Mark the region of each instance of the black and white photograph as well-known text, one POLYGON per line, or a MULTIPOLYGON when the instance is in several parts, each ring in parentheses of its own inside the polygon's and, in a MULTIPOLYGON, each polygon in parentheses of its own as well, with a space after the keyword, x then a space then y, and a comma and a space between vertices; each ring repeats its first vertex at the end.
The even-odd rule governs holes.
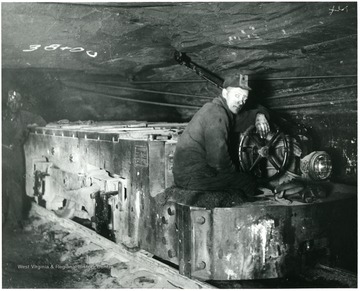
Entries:
POLYGON ((2 288, 9 289, 229 289, 358 288, 358 265, 357 132, 358 31, 357 1, 280 2, 274 1, 150 2, 146 1, 92 2, 23 2, 1 1, 2 172, 2 288))

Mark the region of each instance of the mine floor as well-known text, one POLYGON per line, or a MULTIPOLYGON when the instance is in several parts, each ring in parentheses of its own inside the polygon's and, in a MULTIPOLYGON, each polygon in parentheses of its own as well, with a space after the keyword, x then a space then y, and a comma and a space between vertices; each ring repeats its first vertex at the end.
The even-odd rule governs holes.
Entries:
POLYGON ((238 288, 357 288, 357 279, 355 274, 324 267, 310 270, 305 274, 295 278, 264 280, 240 281, 212 281, 205 283, 189 279, 178 274, 178 271, 154 260, 145 254, 141 253, 132 254, 99 236, 86 231, 83 226, 79 226, 74 222, 58 218, 52 213, 35 206, 31 212, 28 220, 22 230, 3 230, 2 245, 3 262, 2 281, 2 288, 147 288, 183 288, 187 289, 216 287, 229 289, 238 288))
POLYGON ((209 284, 181 276, 178 271, 153 259, 143 252, 131 253, 124 248, 100 236, 93 231, 72 221, 58 217, 53 213, 34 204, 28 220, 23 230, 3 232, 3 262, 2 287, 7 288, 140 288, 163 288, 170 289, 174 288, 187 289, 212 288, 209 284))

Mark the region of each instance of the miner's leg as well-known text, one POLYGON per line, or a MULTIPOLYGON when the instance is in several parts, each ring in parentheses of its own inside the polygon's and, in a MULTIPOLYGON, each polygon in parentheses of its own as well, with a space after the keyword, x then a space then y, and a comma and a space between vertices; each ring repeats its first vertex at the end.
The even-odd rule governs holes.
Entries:
POLYGON ((22 221, 24 218, 24 196, 25 194, 20 184, 19 186, 19 181, 10 180, 6 185, 5 194, 3 198, 6 202, 7 209, 4 209, 3 205, 3 215, 5 215, 4 222, 5 220, 5 227, 10 228, 17 228, 22 226, 22 221))
POLYGON ((240 190, 248 196, 253 196, 255 192, 256 186, 256 182, 254 178, 248 174, 239 172, 235 172, 233 173, 220 173, 213 177, 205 177, 200 174, 193 175, 186 187, 186 188, 190 189, 199 190, 220 191, 227 190, 240 190))
POLYGON ((205 191, 198 194, 194 201, 194 205, 200 207, 212 208, 217 207, 230 207, 241 204, 244 202, 249 201, 254 194, 256 186, 255 179, 251 176, 245 173, 240 173, 236 172, 236 173, 219 174, 213 177, 203 177, 201 175, 194 175, 190 180, 186 188, 193 190, 205 191))

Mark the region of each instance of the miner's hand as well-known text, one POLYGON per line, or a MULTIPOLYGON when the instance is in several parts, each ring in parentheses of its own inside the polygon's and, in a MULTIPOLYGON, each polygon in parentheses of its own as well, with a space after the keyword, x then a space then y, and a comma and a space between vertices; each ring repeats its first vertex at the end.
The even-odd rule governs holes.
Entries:
POLYGON ((264 114, 260 113, 257 113, 255 121, 255 126, 258 133, 259 133, 261 138, 265 138, 270 130, 270 127, 268 122, 264 114))

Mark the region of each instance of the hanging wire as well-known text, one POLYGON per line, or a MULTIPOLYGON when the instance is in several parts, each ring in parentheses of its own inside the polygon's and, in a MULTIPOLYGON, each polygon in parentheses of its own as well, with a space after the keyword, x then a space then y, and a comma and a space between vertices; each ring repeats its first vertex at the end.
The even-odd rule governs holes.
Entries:
POLYGON ((206 83, 209 81, 205 80, 173 80, 165 81, 159 80, 156 80, 152 81, 133 81, 128 83, 135 84, 155 84, 172 83, 206 83))
MULTIPOLYGON (((119 89, 142 92, 157 94, 163 94, 179 96, 191 97, 195 98, 204 99, 213 99, 216 97, 203 96, 187 94, 180 93, 176 93, 160 91, 151 90, 126 87, 111 85, 107 85, 102 83, 94 82, 95 83, 101 86, 119 89)), ((286 95, 274 96, 266 98, 266 100, 272 100, 293 97, 307 95, 333 91, 357 87, 356 83, 355 85, 351 85, 335 87, 324 89, 314 90, 302 92, 288 94, 286 95)))
MULTIPOLYGON (((251 81, 267 81, 296 80, 317 79, 322 79, 353 78, 357 78, 357 75, 331 75, 333 76, 325 75, 322 75, 318 76, 311 76, 289 77, 279 77, 261 78, 261 77, 249 79, 251 81)), ((147 84, 154 84, 175 83, 205 83, 209 82, 207 80, 195 79, 187 79, 183 80, 160 80, 138 81, 116 81, 119 83, 132 84, 136 85, 147 84)), ((101 83, 106 84, 108 83, 103 81, 104 82, 101 83)), ((113 80, 109 82, 113 83, 113 80)))
POLYGON ((163 106, 170 107, 174 107, 190 109, 198 109, 202 107, 200 106, 190 105, 186 105, 170 103, 155 102, 151 101, 133 99, 124 97, 120 97, 116 95, 103 93, 95 92, 89 89, 86 89, 72 85, 66 85, 66 86, 71 88, 80 89, 89 92, 96 93, 97 95, 101 95, 105 97, 105 98, 122 100, 125 101, 140 103, 147 104, 163 106))
MULTIPOLYGON (((286 80, 296 80, 317 79, 326 79, 347 78, 357 78, 357 75, 333 75, 331 76, 321 75, 319 76, 311 76, 289 77, 277 77, 263 78, 259 77, 257 78, 249 79, 249 81, 267 81, 286 80)), ((126 83, 137 84, 155 84, 160 83, 158 84, 167 83, 205 83, 209 81, 203 80, 155 80, 153 81, 136 81, 128 82, 126 83)))
POLYGON ((251 81, 265 81, 284 80, 296 80, 315 79, 325 79, 344 78, 357 78, 357 75, 338 75, 328 76, 324 75, 322 76, 309 76, 291 77, 277 77, 263 78, 265 79, 259 78, 251 79, 251 81))
MULTIPOLYGON (((96 93, 107 98, 139 103, 156 105, 170 107, 174 107, 192 109, 198 109, 202 106, 186 105, 170 103, 166 103, 150 101, 133 99, 110 94, 100 93, 96 93)), ((329 101, 313 103, 302 104, 294 105, 278 106, 278 107, 269 106, 269 108, 277 110, 303 108, 315 106, 324 106, 338 104, 356 102, 356 99, 350 99, 352 100, 329 101)), ((343 86, 331 88, 302 92, 279 96, 268 97, 266 100, 272 100, 284 98, 314 94, 325 92, 332 91, 357 87, 357 85, 350 85, 346 86, 343 86)), ((95 82, 99 85, 109 87, 121 89, 144 92, 162 94, 173 94, 183 96, 185 95, 189 97, 199 98, 214 99, 214 97, 207 97, 195 95, 191 95, 179 93, 172 93, 142 89, 130 88, 126 87, 116 86, 107 85, 95 82)), ((67 86, 73 88, 82 90, 90 92, 94 92, 94 91, 70 84, 74 82, 62 82, 67 86)))
POLYGON ((181 93, 170 92, 160 91, 145 89, 133 88, 129 87, 125 87, 113 85, 107 85, 100 82, 94 82, 95 84, 112 88, 127 90, 132 91, 143 92, 147 93, 164 94, 178 96, 188 97, 206 99, 214 99, 215 97, 206 96, 196 95, 187 94, 181 93))
POLYGON ((357 102, 357 99, 351 99, 347 100, 330 101, 316 102, 303 104, 289 105, 273 107, 272 106, 268 107, 274 110, 281 110, 294 109, 311 107, 320 106, 329 106, 339 104, 349 103, 353 103, 357 102))
POLYGON ((278 99, 291 97, 300 96, 306 95, 315 94, 332 91, 346 89, 356 87, 358 86, 355 84, 353 85, 342 86, 336 87, 316 90, 301 92, 288 94, 286 95, 275 96, 266 98, 266 100, 269 100, 278 99))

